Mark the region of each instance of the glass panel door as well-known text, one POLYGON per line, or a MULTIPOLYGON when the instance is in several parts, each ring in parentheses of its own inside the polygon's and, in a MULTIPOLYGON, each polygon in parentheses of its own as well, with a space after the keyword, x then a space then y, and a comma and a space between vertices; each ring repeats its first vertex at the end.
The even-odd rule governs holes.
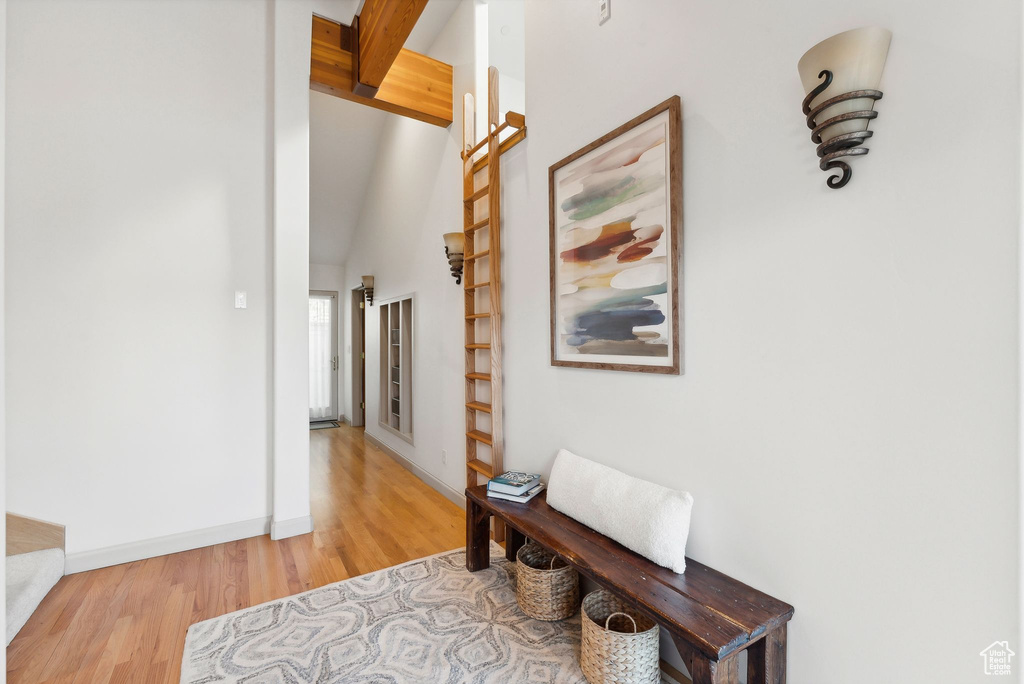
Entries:
POLYGON ((309 297, 309 417, 311 422, 337 419, 337 339, 336 308, 337 296, 333 293, 311 293, 309 297))

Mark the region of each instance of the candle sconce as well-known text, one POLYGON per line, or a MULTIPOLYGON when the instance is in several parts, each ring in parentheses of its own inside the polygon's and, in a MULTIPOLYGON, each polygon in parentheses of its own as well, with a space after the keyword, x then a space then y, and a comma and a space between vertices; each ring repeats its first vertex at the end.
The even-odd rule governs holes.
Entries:
POLYGON ((369 307, 373 305, 374 280, 374 276, 370 275, 364 275, 362 278, 362 283, 365 297, 369 307))
POLYGON ((873 110, 874 102, 883 97, 878 87, 891 40, 891 31, 876 27, 866 27, 838 34, 814 46, 799 60, 798 69, 807 95, 803 100, 802 109, 820 160, 819 167, 822 171, 841 170, 841 175, 831 174, 826 183, 832 189, 843 188, 849 181, 853 173, 850 165, 839 158, 865 155, 870 151, 861 145, 874 134, 868 130, 868 123, 879 115, 873 110), (838 95, 820 97, 833 85, 832 93, 839 91, 838 95))
POLYGON ((457 284, 461 285, 464 265, 464 252, 465 238, 462 232, 445 233, 443 237, 445 244, 445 253, 449 263, 451 274, 456 280, 457 284))

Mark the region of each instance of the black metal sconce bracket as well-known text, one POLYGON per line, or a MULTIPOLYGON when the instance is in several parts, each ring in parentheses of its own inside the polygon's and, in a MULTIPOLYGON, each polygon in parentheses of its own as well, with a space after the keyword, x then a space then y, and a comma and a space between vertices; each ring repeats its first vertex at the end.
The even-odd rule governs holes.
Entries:
POLYGON ((874 120, 879 114, 873 110, 859 110, 835 116, 818 123, 815 118, 828 108, 845 101, 860 99, 880 100, 883 95, 879 90, 861 90, 848 92, 828 99, 811 109, 810 103, 830 86, 834 76, 830 70, 822 70, 817 77, 825 79, 804 98, 802 108, 808 128, 811 129, 811 140, 817 145, 816 152, 820 159, 819 168, 824 171, 835 169, 841 170, 841 175, 830 175, 826 183, 830 188, 837 189, 844 187, 849 181, 852 175, 852 168, 844 161, 839 161, 840 157, 860 156, 868 154, 869 149, 861 146, 865 140, 873 135, 873 131, 867 130, 838 135, 823 143, 821 137, 824 130, 842 122, 860 119, 874 120))
POLYGON ((464 264, 464 254, 451 254, 447 246, 445 246, 445 255, 449 262, 450 266, 451 275, 455 278, 458 285, 461 285, 462 281, 463 268, 464 264))

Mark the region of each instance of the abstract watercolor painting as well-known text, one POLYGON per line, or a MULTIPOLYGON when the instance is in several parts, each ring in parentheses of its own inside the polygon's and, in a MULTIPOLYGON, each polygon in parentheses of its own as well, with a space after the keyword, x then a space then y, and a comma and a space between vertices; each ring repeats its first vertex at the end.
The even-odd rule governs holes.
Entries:
POLYGON ((675 96, 549 168, 552 365, 677 374, 680 370, 678 281, 681 232, 681 102, 675 96))

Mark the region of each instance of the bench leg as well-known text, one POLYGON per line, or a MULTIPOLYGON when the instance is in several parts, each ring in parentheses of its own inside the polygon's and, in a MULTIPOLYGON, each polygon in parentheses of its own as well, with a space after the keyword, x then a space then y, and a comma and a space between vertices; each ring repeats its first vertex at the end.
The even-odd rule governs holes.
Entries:
POLYGON ((678 650, 689 672, 693 684, 740 684, 740 673, 738 653, 735 653, 721 661, 711 661, 696 651, 686 642, 678 638, 674 638, 678 650))
POLYGON ((738 659, 735 655, 724 660, 715 662, 702 658, 694 659, 690 672, 693 684, 740 684, 740 672, 738 659))
POLYGON ((748 684, 785 684, 786 680, 787 645, 787 626, 784 624, 765 635, 765 637, 748 647, 748 671, 747 680, 748 684))
POLYGON ((506 546, 506 559, 511 562, 515 562, 519 549, 526 543, 526 539, 524 535, 510 526, 506 525, 506 538, 505 542, 506 546))
POLYGON ((490 560, 490 513, 467 497, 466 522, 467 526, 466 535, 466 567, 471 573, 488 568, 490 560))

